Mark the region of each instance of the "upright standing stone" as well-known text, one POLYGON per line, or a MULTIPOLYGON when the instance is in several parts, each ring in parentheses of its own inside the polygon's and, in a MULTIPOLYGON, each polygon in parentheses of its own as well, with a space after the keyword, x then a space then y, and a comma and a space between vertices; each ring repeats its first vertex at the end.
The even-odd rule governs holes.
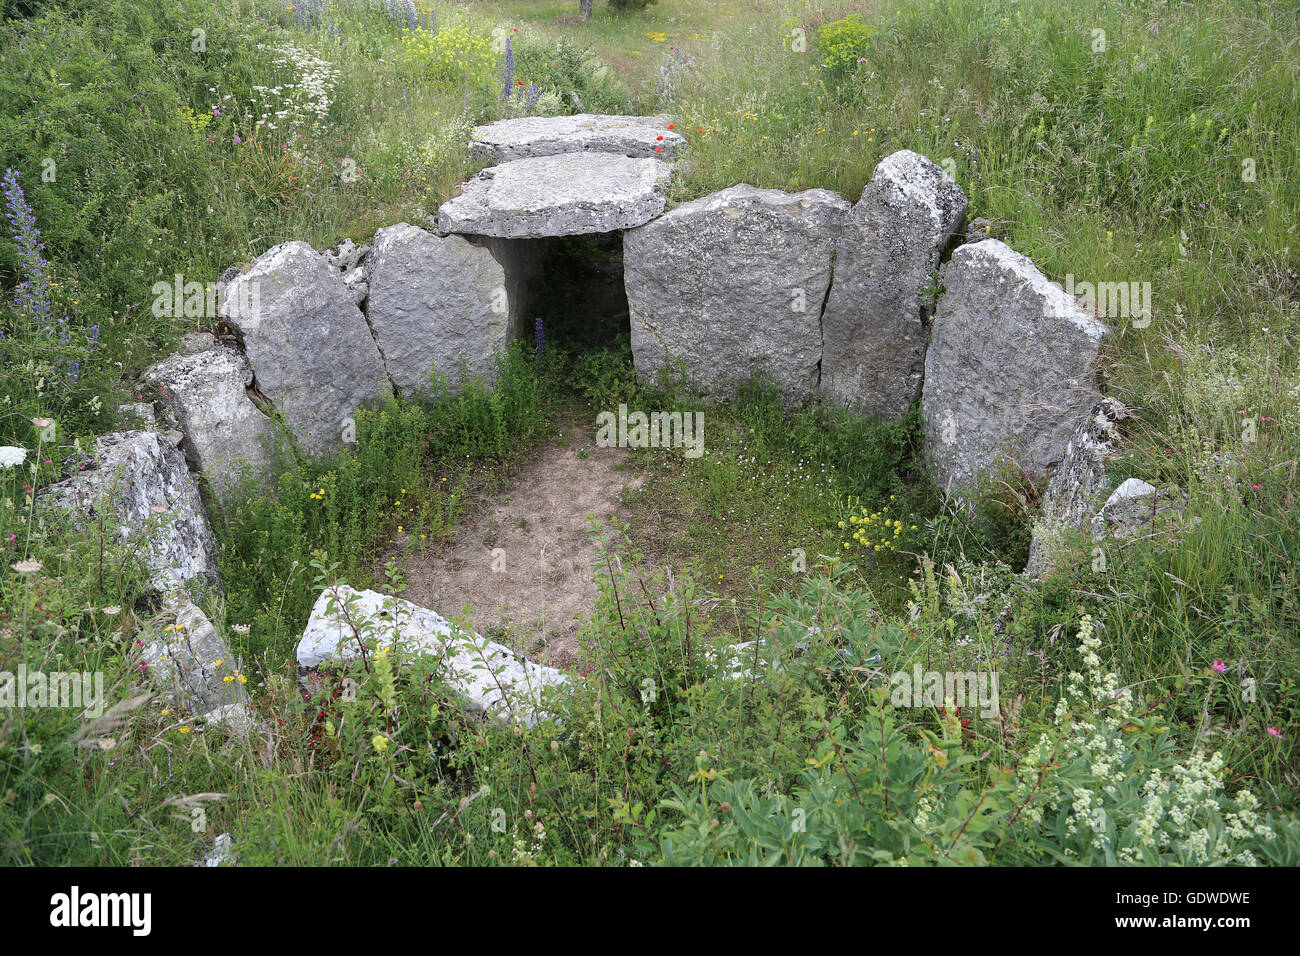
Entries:
POLYGON ((393 393, 378 349, 363 315, 337 272, 305 242, 295 241, 275 246, 226 285, 222 315, 242 333, 245 351, 253 369, 259 391, 273 403, 304 450, 315 456, 326 455, 342 445, 357 407, 389 398, 393 393))
POLYGON ((1107 327, 1083 311, 1073 297, 1047 279, 1029 259, 995 239, 960 246, 943 272, 945 291, 939 300, 926 359, 922 402, 926 465, 937 486, 952 491, 970 488, 1004 456, 1032 476, 1045 477, 1064 455, 1071 432, 1099 399, 1094 366, 1107 327))
POLYGON ((845 218, 836 251, 834 274, 823 318, 823 353, 820 394, 829 402, 892 420, 900 418, 920 396, 928 332, 924 287, 939 264, 939 257, 963 222, 968 199, 957 183, 929 159, 905 149, 882 159, 860 199, 845 218))
POLYGON ((488 248, 477 246, 460 236, 438 237, 416 226, 401 223, 377 231, 368 267, 369 293, 367 316, 392 383, 402 395, 429 394, 433 369, 459 383, 462 367, 468 375, 493 380, 496 355, 504 349, 512 334, 505 272, 488 248))
POLYGON ((831 278, 832 250, 849 204, 833 192, 817 189, 794 194, 740 184, 678 207, 657 220, 624 234, 624 264, 634 362, 638 376, 651 379, 667 368, 684 367, 688 384, 706 394, 725 395, 754 372, 766 373, 788 401, 801 401, 815 395, 822 352, 821 310, 831 278))
POLYGON ((252 403, 246 391, 252 382, 252 371, 243 355, 222 345, 192 354, 172 356, 147 370, 143 379, 155 388, 155 396, 171 426, 181 429, 185 437, 183 447, 192 466, 203 474, 212 492, 223 504, 237 487, 246 467, 253 478, 264 479, 271 473, 270 443, 274 434, 271 420, 252 403))

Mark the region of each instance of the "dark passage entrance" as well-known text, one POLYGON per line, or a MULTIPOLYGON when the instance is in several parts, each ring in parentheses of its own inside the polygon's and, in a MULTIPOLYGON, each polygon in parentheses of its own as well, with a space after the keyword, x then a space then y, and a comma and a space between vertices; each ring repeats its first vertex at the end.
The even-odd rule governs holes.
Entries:
MULTIPOLYGON (((624 285, 622 233, 615 232, 562 237, 555 240, 538 275, 529 284, 529 317, 541 317, 546 345, 573 354, 614 346, 621 340, 626 343, 630 335, 630 318, 624 285)), ((535 335, 535 329, 527 328, 524 335, 535 335)))

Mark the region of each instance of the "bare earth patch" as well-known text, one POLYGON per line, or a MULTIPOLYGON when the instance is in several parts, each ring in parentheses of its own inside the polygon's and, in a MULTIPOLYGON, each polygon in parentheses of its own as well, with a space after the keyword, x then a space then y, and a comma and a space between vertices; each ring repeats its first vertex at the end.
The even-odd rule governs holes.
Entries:
POLYGON ((639 489, 642 479, 632 469, 617 467, 629 461, 627 449, 595 447, 595 425, 571 419, 564 422, 563 441, 539 448, 536 459, 514 476, 505 492, 462 520, 451 542, 412 554, 401 565, 408 585, 400 596, 449 617, 461 614, 469 605, 475 630, 553 666, 566 666, 577 657, 579 626, 591 616, 599 593, 595 575, 599 553, 589 515, 613 535, 610 518, 626 523, 628 511, 620 501, 622 491, 639 489))

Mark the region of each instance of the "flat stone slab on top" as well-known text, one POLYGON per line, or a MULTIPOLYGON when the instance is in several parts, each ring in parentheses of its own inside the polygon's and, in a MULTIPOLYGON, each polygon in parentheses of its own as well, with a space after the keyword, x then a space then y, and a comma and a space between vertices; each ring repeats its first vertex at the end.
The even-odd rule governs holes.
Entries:
POLYGON ((470 149, 473 156, 495 164, 529 158, 576 152, 594 152, 615 154, 629 157, 671 159, 686 140, 668 127, 674 121, 671 115, 639 116, 581 114, 569 116, 547 117, 525 117, 503 120, 475 127, 471 132, 470 149))
POLYGON ((624 157, 607 153, 570 153, 517 160, 485 169, 464 185, 462 194, 441 205, 433 221, 439 235, 460 234, 510 238, 537 238, 616 231, 640 226, 661 213, 665 206, 664 189, 670 177, 670 168, 658 159, 624 157))

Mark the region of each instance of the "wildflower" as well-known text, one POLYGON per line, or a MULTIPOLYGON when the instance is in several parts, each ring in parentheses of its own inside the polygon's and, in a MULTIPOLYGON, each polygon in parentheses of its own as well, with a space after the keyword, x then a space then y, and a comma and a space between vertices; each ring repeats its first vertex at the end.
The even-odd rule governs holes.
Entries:
POLYGON ((1281 738, 1282 734, 1279 727, 1274 726, 1267 728, 1267 732, 1272 736, 1276 738, 1281 738))
POLYGON ((122 609, 121 606, 115 605, 109 605, 111 606, 106 606, 101 609, 102 613, 108 616, 115 616, 120 613, 122 609))
POLYGON ((26 575, 33 574, 41 570, 43 566, 40 561, 33 559, 29 559, 10 565, 13 570, 22 575, 26 575))
POLYGON ((382 734, 375 734, 372 738, 372 744, 377 753, 382 754, 387 748, 390 742, 389 738, 382 734))
POLYGON ((1221 674, 1226 673, 1227 667, 1221 659, 1216 659, 1211 666, 1213 670, 1221 674))
POLYGON ((26 459, 27 454, 27 450, 16 446, 0 446, 0 468, 9 468, 23 464, 26 459))

